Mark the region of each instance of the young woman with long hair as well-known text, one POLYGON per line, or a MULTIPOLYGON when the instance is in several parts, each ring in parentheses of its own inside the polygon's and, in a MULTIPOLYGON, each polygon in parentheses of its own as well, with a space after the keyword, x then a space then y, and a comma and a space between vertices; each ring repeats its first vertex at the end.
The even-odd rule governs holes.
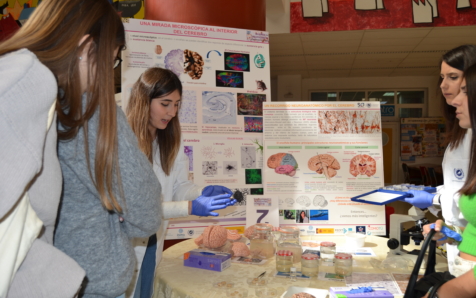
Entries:
POLYGON ((455 261, 455 272, 456 278, 445 283, 437 289, 437 296, 441 298, 457 297, 461 298, 472 297, 476 297, 476 216, 474 212, 476 205, 476 134, 476 64, 464 70, 464 78, 462 81, 459 94, 453 99, 452 104, 455 108, 455 113, 461 127, 467 129, 471 128, 471 135, 472 139, 470 147, 471 151, 469 162, 468 177, 459 192, 461 196, 459 200, 459 205, 464 218, 469 223, 464 227, 453 227, 446 225, 443 221, 438 220, 435 225, 435 231, 442 231, 442 226, 446 226, 459 232, 462 232, 462 240, 458 247, 460 252, 455 261))
MULTIPOLYGON (((442 94, 442 108, 444 117, 446 121, 446 143, 447 147, 442 164, 444 179, 444 185, 438 187, 438 191, 436 195, 421 191, 410 191, 415 196, 404 200, 420 208, 428 208, 435 214, 440 210, 433 207, 440 204, 443 217, 448 225, 461 226, 465 226, 467 223, 462 214, 459 207, 459 201, 460 195, 458 192, 464 184, 466 179, 471 151, 470 147, 472 138, 472 132, 470 127, 461 127, 455 113, 456 109, 452 104, 453 99, 460 93, 460 87, 463 77, 463 71, 476 63, 476 45, 462 45, 451 50, 444 54, 440 66, 440 75, 439 84, 442 94)), ((458 253, 457 245, 447 245, 448 264, 452 273, 453 269, 454 260, 458 253)), ((427 226, 425 230, 428 234, 429 227, 427 226)))
MULTIPOLYGON (((188 180, 189 159, 184 152, 178 115, 182 94, 182 85, 178 77, 170 70, 159 68, 149 68, 141 75, 132 88, 126 114, 129 122, 138 139, 139 146, 153 165, 153 169, 162 186, 162 206, 164 219, 183 217, 191 214, 201 216, 217 216, 214 210, 225 208, 235 203, 235 200, 230 200, 232 193, 228 188, 217 185, 210 185, 203 188, 194 184, 188 180)), ((152 293, 152 282, 156 265, 160 262, 168 221, 164 221, 156 236, 152 236, 144 253, 145 246, 135 246, 139 264, 142 262, 142 268, 135 292, 135 297, 149 297, 152 293), (143 263, 142 260, 145 252, 145 257, 143 263)))
MULTIPOLYGON (((160 225, 160 205, 158 199, 161 189, 149 163, 138 147, 135 136, 130 129, 123 113, 115 105, 113 69, 118 63, 118 53, 125 45, 124 27, 119 16, 107 0, 43 0, 24 26, 12 37, 0 45, 0 55, 24 48, 35 55, 50 71, 56 80, 56 111, 58 118, 58 155, 63 176, 62 202, 56 219, 62 179, 49 180, 43 189, 55 188, 57 197, 54 204, 39 201, 37 213, 42 214, 48 209, 49 216, 43 220, 47 226, 48 240, 52 244, 55 221, 57 223, 54 238, 54 245, 75 260, 87 273, 80 293, 81 297, 117 297, 123 295, 132 277, 135 264, 135 258, 130 240, 135 237, 146 237, 154 233, 160 225)), ((46 292, 42 288, 36 294, 43 292, 50 297, 56 296, 56 288, 46 292)), ((60 272, 62 279, 67 279, 68 271, 60 272)), ((60 279, 55 285, 60 289, 63 285, 60 279)), ((37 278, 42 278, 43 273, 36 273, 37 278)), ((56 159, 56 169, 59 173, 59 166, 56 159)), ((52 149, 56 154, 56 143, 52 149)), ((27 298, 36 295, 22 295, 27 298)))

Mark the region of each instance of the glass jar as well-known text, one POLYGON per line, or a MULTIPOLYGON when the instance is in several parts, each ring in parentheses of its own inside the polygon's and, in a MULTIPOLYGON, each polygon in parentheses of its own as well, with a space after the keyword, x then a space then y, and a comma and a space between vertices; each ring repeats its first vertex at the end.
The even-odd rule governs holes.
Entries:
POLYGON ((272 233, 272 225, 266 224, 256 224, 253 232, 250 237, 250 252, 252 256, 262 258, 264 259, 273 257, 275 253, 274 237, 272 233))
POLYGON ((348 276, 352 275, 352 256, 351 254, 343 253, 339 253, 335 255, 335 274, 342 277, 348 276))
POLYGON ((299 235, 299 229, 295 227, 285 227, 280 229, 280 236, 277 242, 277 250, 288 250, 293 252, 293 263, 297 263, 301 261, 302 250, 301 241, 299 235))
POLYGON ((333 242, 321 242, 320 247, 320 256, 322 261, 325 262, 334 262, 334 258, 336 253, 336 244, 333 242))
POLYGON ((278 250, 276 254, 276 270, 279 272, 290 272, 293 262, 293 252, 286 250, 278 250))
POLYGON ((303 254, 301 257, 301 273, 306 276, 311 277, 315 277, 318 275, 319 271, 319 256, 316 254, 310 253, 306 253, 308 254, 303 254))

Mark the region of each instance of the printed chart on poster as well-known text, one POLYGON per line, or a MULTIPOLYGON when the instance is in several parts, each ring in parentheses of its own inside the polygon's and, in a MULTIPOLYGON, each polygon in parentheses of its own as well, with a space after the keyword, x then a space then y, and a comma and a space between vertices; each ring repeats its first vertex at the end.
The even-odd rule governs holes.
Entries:
POLYGON ((126 31, 127 48, 122 54, 122 106, 126 108, 132 86, 146 69, 152 67, 166 68, 174 72, 183 84, 182 101, 178 116, 181 124, 184 149, 190 160, 189 179, 202 186, 217 184, 226 186, 233 190, 237 205, 219 211, 220 217, 190 217, 170 220, 167 239, 196 237, 209 224, 218 224, 231 228, 244 229, 246 216, 246 196, 263 194, 262 183, 263 153, 263 103, 270 100, 269 37, 268 32, 210 26, 135 19, 123 19, 126 31))
POLYGON ((351 231, 376 235, 385 234, 385 216, 383 206, 368 205, 350 201, 351 197, 376 189, 384 185, 380 109, 379 103, 341 102, 332 103, 308 102, 271 102, 264 104, 264 151, 263 186, 265 195, 279 194, 279 207, 280 224, 298 226, 304 234, 324 233, 329 234, 341 234, 351 231))

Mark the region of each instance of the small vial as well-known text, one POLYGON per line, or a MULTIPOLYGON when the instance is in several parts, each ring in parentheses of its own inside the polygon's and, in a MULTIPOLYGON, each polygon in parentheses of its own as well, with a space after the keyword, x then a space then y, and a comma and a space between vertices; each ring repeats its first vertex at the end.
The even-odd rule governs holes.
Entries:
POLYGON ((351 254, 343 253, 339 253, 335 255, 335 274, 343 277, 352 275, 353 268, 352 265, 352 256, 351 254))
POLYGON ((297 274, 296 269, 295 267, 291 267, 290 270, 290 278, 291 282, 293 282, 297 281, 297 274))

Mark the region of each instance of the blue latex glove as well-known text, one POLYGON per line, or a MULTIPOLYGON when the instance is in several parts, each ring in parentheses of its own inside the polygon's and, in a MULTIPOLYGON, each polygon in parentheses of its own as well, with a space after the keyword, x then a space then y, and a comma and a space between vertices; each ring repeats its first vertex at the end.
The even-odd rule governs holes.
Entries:
POLYGON ((425 191, 415 190, 409 190, 406 192, 413 195, 413 197, 405 197, 404 201, 413 205, 421 209, 424 209, 429 207, 433 205, 433 198, 436 194, 431 194, 425 191))
POLYGON ((192 207, 191 214, 199 216, 218 216, 218 213, 212 211, 226 208, 228 205, 226 204, 231 202, 229 194, 223 194, 209 197, 203 195, 199 197, 192 201, 192 207))
POLYGON ((373 292, 373 288, 371 287, 358 287, 358 288, 350 290, 346 292, 352 294, 356 293, 354 294, 361 293, 366 293, 373 292))
MULTIPOLYGON (((462 241, 462 237, 460 234, 444 225, 442 225, 440 233, 441 233, 445 235, 445 237, 437 240, 439 241, 443 241, 447 239, 448 237, 453 239, 458 242, 460 242, 462 241)), ((429 228, 433 229, 435 228, 435 224, 431 224, 429 228)))
POLYGON ((233 193, 229 188, 219 185, 208 185, 210 186, 206 186, 202 191, 202 195, 208 197, 215 196, 223 194, 229 194, 229 198, 230 197, 234 194, 233 193))

